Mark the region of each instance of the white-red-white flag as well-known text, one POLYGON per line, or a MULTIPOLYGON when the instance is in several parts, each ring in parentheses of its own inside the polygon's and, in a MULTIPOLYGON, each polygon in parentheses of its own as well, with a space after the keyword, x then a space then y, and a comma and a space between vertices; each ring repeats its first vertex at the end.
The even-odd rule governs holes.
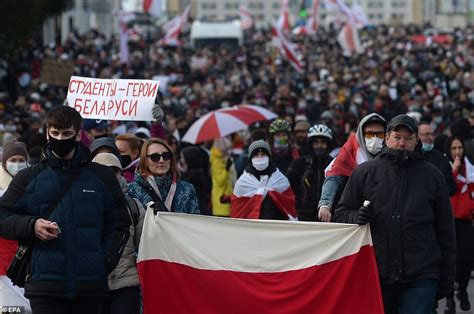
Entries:
POLYGON ((145 13, 149 13, 149 14, 154 16, 157 17, 161 14, 162 10, 162 7, 161 0, 144 0, 143 3, 143 12, 145 13))
POLYGON ((252 27, 253 25, 253 20, 252 16, 250 12, 245 6, 241 4, 239 8, 239 12, 241 27, 243 29, 248 29, 252 27))
POLYGON ((120 64, 127 64, 129 60, 129 51, 128 47, 129 35, 130 31, 128 25, 128 24, 134 17, 136 14, 122 11, 118 11, 119 31, 119 38, 120 42, 119 46, 120 64))
POLYGON ((245 171, 238 180, 234 188, 231 203, 231 218, 238 218, 259 219, 262 205, 265 198, 269 197, 281 213, 290 220, 297 220, 297 214, 295 206, 295 196, 290 186, 288 179, 278 169, 270 175, 272 176, 260 176, 260 179, 245 171))
POLYGON ((289 11, 289 9, 288 0, 283 0, 281 6, 279 18, 277 24, 280 29, 285 33, 289 33, 290 31, 289 11))
POLYGON ((365 13, 361 5, 360 5, 355 1, 353 1, 351 9, 352 15, 354 19, 354 22, 357 28, 362 28, 369 24, 369 22, 365 13))
POLYGON ((138 268, 142 289, 144 313, 233 313, 237 314, 260 313, 383 313, 383 306, 377 269, 369 226, 286 221, 252 220, 160 212, 156 216, 150 208, 146 213, 138 255, 138 268))
POLYGON ((159 45, 166 46, 180 46, 181 44, 179 38, 186 24, 187 24, 190 11, 189 4, 185 9, 182 14, 175 17, 170 21, 163 26, 163 28, 166 32, 164 36, 158 43, 159 45))
POLYGON ((364 50, 360 42, 359 36, 357 28, 354 23, 351 23, 351 21, 347 21, 341 30, 337 38, 338 42, 343 49, 346 56, 351 56, 358 53, 362 53, 364 50))
POLYGON ((295 50, 296 45, 287 40, 279 28, 277 24, 274 24, 272 28, 272 44, 280 49, 280 52, 284 58, 288 61, 297 72, 302 73, 303 71, 303 65, 297 54, 295 50))
POLYGON ((305 30, 307 34, 312 34, 316 33, 318 28, 319 22, 319 0, 313 0, 311 12, 311 16, 307 19, 305 30))

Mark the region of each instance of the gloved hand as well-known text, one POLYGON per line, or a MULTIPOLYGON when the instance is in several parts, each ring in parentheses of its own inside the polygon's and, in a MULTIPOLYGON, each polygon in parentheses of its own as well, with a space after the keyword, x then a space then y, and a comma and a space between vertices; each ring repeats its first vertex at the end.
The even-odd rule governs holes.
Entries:
POLYGON ((227 204, 231 202, 231 195, 226 195, 224 194, 220 196, 219 200, 221 204, 227 204))
POLYGON ((152 114, 154 118, 157 123, 161 123, 162 122, 164 117, 164 113, 159 103, 156 101, 152 108, 152 114))
POLYGON ((364 225, 368 223, 372 222, 375 217, 375 213, 373 207, 370 202, 370 201, 365 200, 367 201, 364 201, 364 205, 359 208, 359 211, 356 223, 359 225, 364 225))

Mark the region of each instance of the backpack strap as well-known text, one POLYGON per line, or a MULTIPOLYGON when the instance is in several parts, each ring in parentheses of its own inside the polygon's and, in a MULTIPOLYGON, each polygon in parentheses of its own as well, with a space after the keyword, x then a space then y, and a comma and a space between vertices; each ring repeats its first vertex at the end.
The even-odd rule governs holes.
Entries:
POLYGON ((134 226, 136 226, 138 222, 140 214, 138 204, 137 204, 135 199, 128 197, 126 197, 126 199, 130 215, 134 226))

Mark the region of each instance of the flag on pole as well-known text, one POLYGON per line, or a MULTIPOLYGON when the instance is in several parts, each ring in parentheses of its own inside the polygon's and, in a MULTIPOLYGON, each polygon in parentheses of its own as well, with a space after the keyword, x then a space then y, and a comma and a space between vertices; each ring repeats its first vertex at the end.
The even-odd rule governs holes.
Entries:
POLYGON ((303 73, 303 64, 299 59, 297 54, 295 50, 296 45, 290 42, 285 37, 282 32, 279 28, 277 23, 277 25, 273 25, 272 30, 272 44, 280 49, 280 52, 282 55, 292 66, 298 73, 303 73))
POLYGON ((309 34, 313 34, 317 32, 319 21, 319 0, 313 0, 311 14, 310 18, 307 20, 306 27, 306 32, 309 34))
POLYGON ((358 2, 354 0, 352 4, 351 10, 353 18, 354 18, 354 22, 357 28, 362 28, 367 25, 369 25, 369 22, 365 13, 362 7, 358 2))
POLYGON ((179 38, 182 32, 185 25, 187 24, 190 11, 189 4, 185 9, 182 14, 175 17, 170 21, 163 26, 163 28, 166 32, 164 36, 158 43, 159 45, 166 46, 180 46, 181 44, 179 38))
POLYGON ((280 29, 285 33, 289 33, 290 31, 289 13, 289 9, 288 0, 283 0, 281 6, 279 18, 277 24, 280 29))
POLYGON ((362 53, 364 50, 361 44, 356 26, 349 20, 343 27, 340 32, 337 39, 340 45, 344 51, 344 55, 348 56, 352 56, 353 54, 362 53))
POLYGON ((129 35, 130 29, 129 31, 128 23, 134 18, 134 14, 122 11, 118 11, 119 29, 119 40, 120 44, 119 46, 120 64, 128 64, 129 56, 129 51, 128 47, 129 35))
POLYGON ((240 5, 239 9, 239 13, 241 25, 242 30, 243 29, 248 29, 252 27, 253 25, 253 20, 252 16, 250 12, 244 5, 240 5))
POLYGON ((158 17, 161 13, 162 6, 161 4, 161 0, 144 0, 143 3, 143 12, 147 13, 156 17, 158 17))
POLYGON ((160 212, 155 216, 152 210, 147 210, 138 255, 138 268, 142 289, 144 313, 243 313, 383 313, 383 306, 374 252, 369 227, 356 225, 279 221, 236 219, 160 212))

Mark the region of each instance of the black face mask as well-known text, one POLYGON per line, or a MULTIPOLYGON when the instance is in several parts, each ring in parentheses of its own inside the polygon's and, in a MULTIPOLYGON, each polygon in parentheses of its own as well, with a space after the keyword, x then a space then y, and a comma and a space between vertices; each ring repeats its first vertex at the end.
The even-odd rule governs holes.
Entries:
POLYGON ((307 140, 307 139, 303 137, 299 137, 295 139, 297 140, 296 141, 299 146, 304 146, 306 144, 307 140))
POLYGON ((326 152, 326 149, 324 148, 316 148, 318 149, 313 149, 313 152, 314 156, 319 157, 324 156, 326 152))
POLYGON ((121 155, 121 160, 122 168, 126 169, 125 168, 132 162, 131 156, 129 155, 121 155))
POLYGON ((76 135, 68 139, 60 140, 56 139, 51 136, 49 136, 49 143, 53 152, 59 157, 62 158, 72 151, 75 147, 76 143, 76 135))

